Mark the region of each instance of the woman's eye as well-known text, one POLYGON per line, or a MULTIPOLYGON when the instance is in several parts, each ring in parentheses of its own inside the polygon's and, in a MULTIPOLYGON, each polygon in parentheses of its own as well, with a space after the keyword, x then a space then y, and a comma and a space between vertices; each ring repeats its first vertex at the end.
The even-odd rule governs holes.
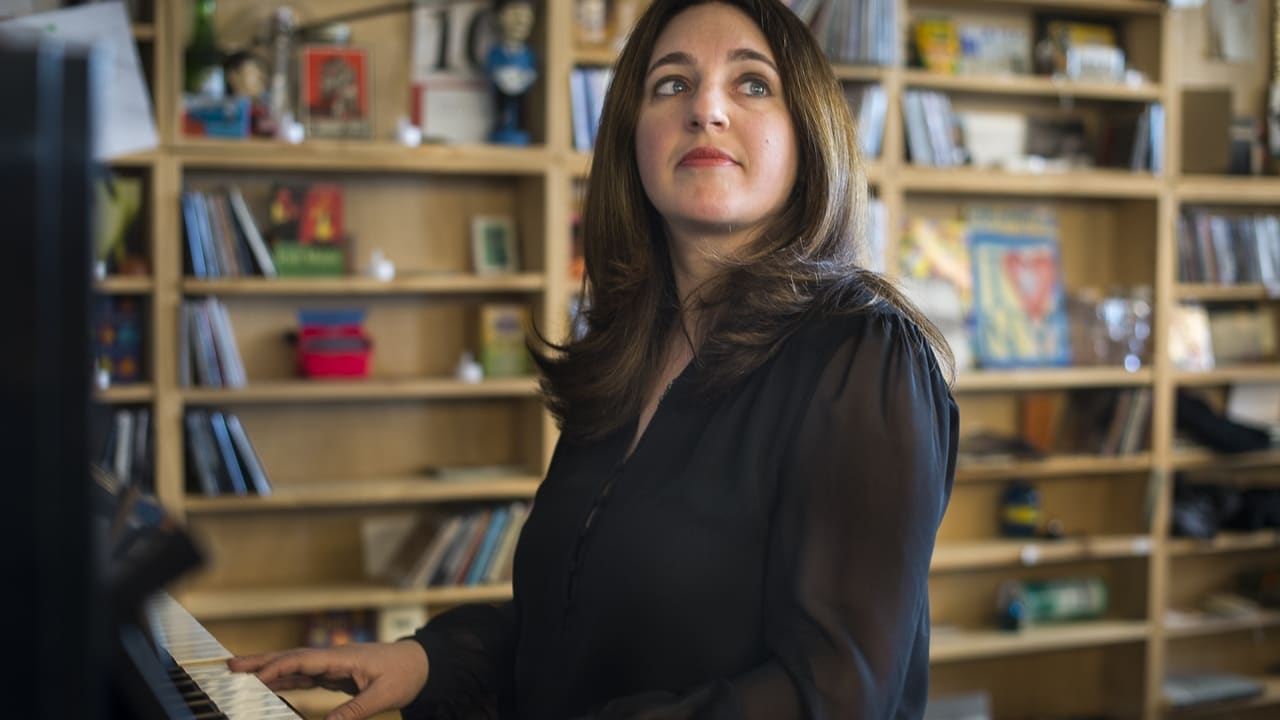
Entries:
POLYGON ((685 92, 689 89, 688 84, 683 80, 676 78, 670 78, 659 82, 654 89, 654 95, 667 96, 685 92))
POLYGON ((771 94, 770 88, 764 80, 757 78, 752 78, 744 80, 739 87, 744 93, 750 96, 767 96, 771 94))

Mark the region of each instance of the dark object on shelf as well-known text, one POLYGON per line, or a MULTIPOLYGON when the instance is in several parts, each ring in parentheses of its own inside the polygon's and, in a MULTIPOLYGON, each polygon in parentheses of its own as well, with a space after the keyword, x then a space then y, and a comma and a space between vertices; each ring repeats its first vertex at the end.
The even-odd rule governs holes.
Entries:
POLYGON ((981 432, 963 437, 960 441, 959 453, 968 460, 976 462, 991 462, 997 460, 1039 460, 1045 458, 1045 453, 1021 436, 1003 435, 987 432, 981 432))
POLYGON ((1033 537, 1038 533, 1041 516, 1041 500, 1038 490, 1033 486, 1021 480, 1012 480, 1006 486, 1001 496, 1000 507, 1000 534, 1006 537, 1033 537))
POLYGON ((1175 480, 1174 497, 1171 518, 1172 533, 1177 536, 1207 539, 1214 537, 1222 527, 1225 520, 1235 515, 1242 506, 1242 497, 1239 490, 1231 486, 1219 484, 1189 484, 1180 477, 1175 480))
POLYGON ((1226 520, 1223 527, 1250 532, 1271 528, 1280 528, 1280 490, 1272 488, 1251 488, 1243 491, 1238 510, 1226 520))
POLYGON ((1262 450, 1270 446, 1269 434, 1259 429, 1232 421, 1213 411, 1203 399, 1183 391, 1178 391, 1176 399, 1176 425, 1178 430, 1186 431, 1198 441, 1219 452, 1234 453, 1262 450))

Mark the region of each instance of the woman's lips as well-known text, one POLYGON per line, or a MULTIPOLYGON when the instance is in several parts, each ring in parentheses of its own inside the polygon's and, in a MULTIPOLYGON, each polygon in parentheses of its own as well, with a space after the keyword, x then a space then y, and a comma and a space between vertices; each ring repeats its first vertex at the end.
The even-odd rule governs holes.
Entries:
POLYGON ((714 147, 697 147, 685 154, 679 162, 679 166, 686 167, 716 167, 737 165, 736 161, 728 154, 714 147))

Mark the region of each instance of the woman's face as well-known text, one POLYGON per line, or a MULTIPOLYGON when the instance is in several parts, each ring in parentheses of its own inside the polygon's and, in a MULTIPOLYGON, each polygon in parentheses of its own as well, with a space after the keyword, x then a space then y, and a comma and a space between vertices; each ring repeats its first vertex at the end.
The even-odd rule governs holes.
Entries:
POLYGON ((659 36, 650 59, 636 132, 637 163, 646 193, 674 235, 734 234, 745 240, 764 221, 780 211, 796 180, 797 152, 793 125, 785 104, 779 73, 767 40, 747 14, 726 4, 712 3, 692 7, 675 16, 659 36))

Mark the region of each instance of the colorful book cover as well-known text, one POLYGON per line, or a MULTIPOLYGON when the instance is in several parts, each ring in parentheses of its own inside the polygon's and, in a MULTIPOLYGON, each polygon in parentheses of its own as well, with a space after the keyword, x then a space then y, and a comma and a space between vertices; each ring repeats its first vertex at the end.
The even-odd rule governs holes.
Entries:
POLYGON ((974 281, 975 348, 979 364, 984 367, 1003 368, 1069 365, 1070 361, 1069 333, 1059 254, 1056 219, 1049 209, 1007 210, 980 208, 970 213, 968 238, 974 281))
POLYGON ((97 367, 107 371, 112 383, 128 383, 142 381, 142 308, 139 298, 124 296, 102 298, 97 305, 95 336, 96 342, 97 367))
POLYGON ((525 344, 525 329, 529 322, 529 311, 524 305, 499 303, 485 304, 481 309, 481 326, 480 359, 486 378, 503 377, 520 377, 529 375, 531 371, 530 357, 525 344))

